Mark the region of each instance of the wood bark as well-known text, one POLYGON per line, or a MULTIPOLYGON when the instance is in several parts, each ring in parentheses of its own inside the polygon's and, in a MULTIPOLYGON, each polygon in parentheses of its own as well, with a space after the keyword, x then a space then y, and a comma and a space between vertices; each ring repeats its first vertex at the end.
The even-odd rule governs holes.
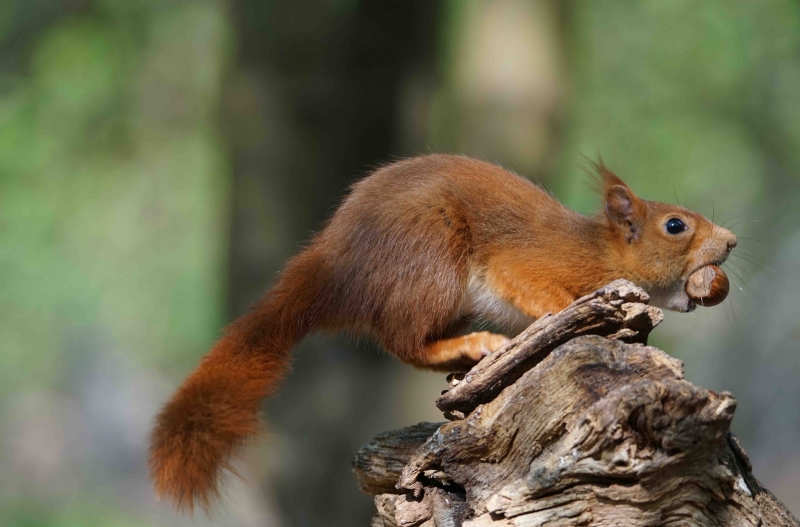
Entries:
POLYGON ((422 424, 381 435, 360 450, 354 461, 354 473, 362 491, 374 495, 377 512, 371 525, 378 527, 502 527, 602 525, 800 526, 798 521, 752 474, 752 467, 740 443, 728 430, 737 403, 731 393, 707 391, 683 380, 682 363, 645 343, 648 332, 662 320, 660 311, 647 305, 647 293, 627 282, 618 281, 578 301, 560 313, 540 319, 503 349, 491 355, 466 374, 449 376, 451 387, 437 402, 451 422, 422 424))

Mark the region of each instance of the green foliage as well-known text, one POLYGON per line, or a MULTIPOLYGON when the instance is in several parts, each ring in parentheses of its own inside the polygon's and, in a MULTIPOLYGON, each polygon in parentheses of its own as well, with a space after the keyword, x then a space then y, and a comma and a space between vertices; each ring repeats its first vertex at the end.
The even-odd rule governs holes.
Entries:
MULTIPOLYGON (((778 153, 782 162, 800 169, 797 150, 786 146, 776 153, 770 144, 774 136, 783 136, 795 144, 800 143, 800 130, 794 118, 800 110, 800 99, 793 80, 800 76, 800 10, 795 2, 781 1, 743 3, 718 0, 699 2, 685 0, 673 2, 648 1, 631 3, 595 2, 576 4, 567 28, 575 38, 570 53, 573 77, 566 145, 562 152, 563 170, 568 176, 554 183, 572 205, 590 211, 596 199, 583 189, 586 183, 576 151, 593 158, 599 149, 609 165, 644 196, 664 201, 684 201, 685 197, 713 197, 716 213, 727 219, 746 204, 756 203, 770 178, 768 158, 778 153)), ((711 201, 694 205, 711 215, 711 201)))
MULTIPOLYGON (((222 82, 222 70, 231 53, 228 23, 216 2, 158 2, 106 0, 72 12, 58 1, 0 3, 0 118, 0 342, 3 367, 0 371, 0 422, 12 412, 13 393, 55 390, 66 403, 88 388, 82 370, 103 356, 119 356, 137 367, 189 363, 214 340, 222 321, 228 183, 231 171, 217 134, 216 115, 222 82)), ((19 492, 30 487, 15 469, 12 448, 0 461, 0 485, 6 489, 0 501, 0 525, 137 525, 132 516, 106 508, 59 508, 62 498, 42 492, 38 507, 33 495, 23 499, 19 492), (60 512, 48 514, 47 502, 60 512)), ((22 432, 3 426, 11 436, 22 432)), ((75 474, 74 484, 80 488, 80 475, 75 474)))

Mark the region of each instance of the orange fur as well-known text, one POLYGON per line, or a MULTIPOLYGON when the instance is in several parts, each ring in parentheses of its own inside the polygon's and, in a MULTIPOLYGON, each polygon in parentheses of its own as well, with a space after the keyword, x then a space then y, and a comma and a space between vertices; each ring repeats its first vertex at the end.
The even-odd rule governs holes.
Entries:
POLYGON ((239 446, 257 431, 259 402, 273 391, 288 369, 290 348, 310 330, 325 329, 372 334, 391 354, 414 366, 432 369, 466 368, 508 340, 504 336, 485 333, 462 335, 474 318, 488 319, 513 332, 548 312, 554 312, 616 278, 626 278, 648 290, 662 306, 684 311, 694 307, 683 291, 687 277, 700 266, 722 262, 737 241, 732 233, 681 207, 642 200, 600 162, 595 166, 605 205, 601 214, 589 218, 567 209, 540 188, 500 167, 465 157, 433 155, 400 161, 380 169, 357 184, 322 232, 288 264, 277 284, 250 312, 229 326, 224 336, 188 378, 159 415, 152 437, 150 466, 157 492, 172 499, 180 508, 208 507, 218 494, 217 479, 239 446), (688 226, 686 232, 671 236, 664 229, 665 220, 677 216, 688 226))

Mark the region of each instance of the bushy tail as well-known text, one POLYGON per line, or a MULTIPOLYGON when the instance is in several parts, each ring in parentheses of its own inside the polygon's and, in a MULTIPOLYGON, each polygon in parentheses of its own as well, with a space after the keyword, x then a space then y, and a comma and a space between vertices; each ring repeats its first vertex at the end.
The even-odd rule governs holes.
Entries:
POLYGON ((207 510, 219 495, 218 480, 224 469, 228 469, 235 450, 258 431, 260 401, 272 393, 289 368, 291 347, 311 329, 318 296, 321 270, 310 252, 305 252, 290 262, 277 286, 248 313, 231 324, 226 330, 225 335, 203 359, 198 367, 185 381, 159 415, 151 437, 150 468, 157 494, 171 499, 179 509, 191 511, 196 503, 207 510))

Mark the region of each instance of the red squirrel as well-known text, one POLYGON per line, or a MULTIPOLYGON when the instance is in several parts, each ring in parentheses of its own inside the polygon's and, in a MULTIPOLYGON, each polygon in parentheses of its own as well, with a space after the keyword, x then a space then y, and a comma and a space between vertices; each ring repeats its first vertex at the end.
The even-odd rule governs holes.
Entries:
POLYGON ((647 290, 656 306, 686 312, 696 307, 685 291, 687 277, 702 266, 721 264, 738 241, 734 234, 684 207, 641 199, 600 161, 594 165, 604 206, 596 216, 585 216, 566 208, 537 185, 496 165, 461 156, 429 155, 395 162, 378 170, 354 185, 351 192, 327 224, 303 251, 288 261, 274 288, 240 318, 233 322, 159 414, 151 439, 150 468, 157 493, 172 499, 180 509, 208 508, 218 494, 218 479, 238 447, 258 430, 260 401, 273 392, 289 366, 291 348, 312 330, 342 330, 356 334, 369 333, 389 352, 414 367, 446 371, 465 370, 508 341, 508 337, 483 331, 464 335, 474 318, 490 321, 514 335, 545 313, 553 313, 617 278, 625 278, 647 290))

